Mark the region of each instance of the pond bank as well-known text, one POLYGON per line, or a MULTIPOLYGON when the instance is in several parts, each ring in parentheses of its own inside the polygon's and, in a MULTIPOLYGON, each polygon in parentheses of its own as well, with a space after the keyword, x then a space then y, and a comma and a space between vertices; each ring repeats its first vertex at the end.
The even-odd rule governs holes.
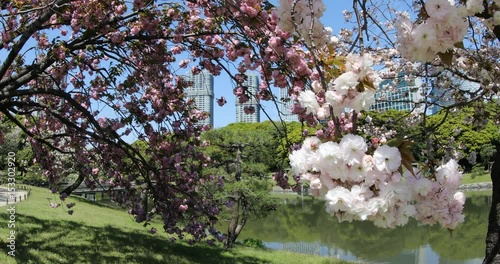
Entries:
POLYGON ((480 183, 476 183, 468 184, 464 184, 459 187, 459 190, 472 191, 487 190, 491 190, 492 188, 492 183, 490 182, 484 182, 480 183))

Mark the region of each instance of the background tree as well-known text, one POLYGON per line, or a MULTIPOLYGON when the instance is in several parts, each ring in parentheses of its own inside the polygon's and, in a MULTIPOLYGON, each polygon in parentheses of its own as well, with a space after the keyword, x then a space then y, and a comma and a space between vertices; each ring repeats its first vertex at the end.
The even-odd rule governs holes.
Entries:
POLYGON ((483 145, 480 151, 480 155, 483 162, 483 166, 489 171, 491 170, 491 166, 496 153, 496 149, 494 145, 490 144, 483 145))
MULTIPOLYGON (((2 130, 2 143, 0 146, 0 152, 5 158, 9 152, 17 153, 22 145, 22 134, 20 133, 20 129, 14 126, 10 122, 1 123, 0 130, 2 130)), ((3 158, 0 162, 0 168, 6 171, 7 165, 7 160, 3 158)))
POLYGON ((444 110, 434 115, 428 117, 424 128, 421 116, 417 116, 406 111, 389 110, 382 112, 370 111, 363 113, 359 120, 359 127, 367 137, 378 137, 386 140, 401 135, 412 140, 412 144, 410 148, 416 160, 422 162, 429 157, 422 154, 427 150, 428 146, 426 146, 427 139, 422 138, 424 134, 423 130, 432 131, 429 135, 433 140, 435 151, 432 155, 437 159, 442 159, 445 155, 451 157, 467 162, 467 157, 473 152, 477 153, 477 161, 484 162, 485 169, 495 151, 491 143, 500 136, 495 121, 498 114, 498 105, 494 103, 477 102, 473 105, 453 110, 444 110))
MULTIPOLYGON (((16 180, 20 182, 26 183, 39 186, 46 186, 47 179, 41 174, 39 165, 33 163, 34 154, 33 150, 27 139, 26 135, 12 122, 8 120, 5 120, 0 126, 0 130, 3 135, 3 139, 0 139, 1 142, 0 147, 0 154, 7 157, 9 152, 13 152, 16 153, 16 164, 17 170, 16 180)), ((0 162, 0 168, 6 169, 6 160, 2 159, 0 162)))
MULTIPOLYGON (((219 133, 227 133, 227 139, 224 135, 217 138, 222 139, 225 144, 232 142, 239 142, 247 144, 245 147, 248 154, 245 161, 253 163, 259 163, 265 166, 266 173, 277 170, 276 155, 276 150, 281 143, 279 138, 285 138, 285 134, 280 135, 276 128, 277 125, 281 127, 279 124, 274 124, 270 121, 266 121, 259 123, 232 123, 223 128, 219 129, 219 133)), ((222 141, 216 141, 218 145, 222 141)), ((207 133, 207 136, 212 133, 207 133)))
POLYGON ((500 109, 496 103, 490 103, 478 102, 470 106, 453 111, 448 110, 444 110, 435 115, 428 117, 427 128, 435 130, 431 136, 436 147, 435 154, 437 158, 444 156, 453 157, 459 160, 463 159, 467 167, 466 171, 470 171, 473 164, 469 164, 466 160, 469 155, 474 152, 478 154, 478 161, 483 161, 487 163, 491 160, 492 151, 488 151, 488 147, 496 140, 500 137, 497 125, 495 123, 500 109), (483 154, 486 155, 483 160, 483 154))
POLYGON ((274 129, 266 125, 234 123, 226 127, 205 132, 201 137, 211 145, 206 149, 207 153, 214 161, 213 165, 204 172, 224 179, 224 190, 216 195, 221 203, 229 209, 222 211, 221 217, 228 221, 227 235, 225 239, 225 247, 231 249, 247 222, 253 219, 265 217, 276 208, 275 202, 270 196, 271 187, 274 183, 270 178, 269 162, 272 158, 275 150, 275 142, 270 131, 265 130, 274 129))

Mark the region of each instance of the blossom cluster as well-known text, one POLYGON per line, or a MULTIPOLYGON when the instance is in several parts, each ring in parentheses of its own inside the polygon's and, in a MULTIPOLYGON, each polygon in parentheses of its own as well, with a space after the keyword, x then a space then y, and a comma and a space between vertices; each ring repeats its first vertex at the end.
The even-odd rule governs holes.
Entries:
POLYGON ((301 181, 309 184, 313 196, 322 196, 326 201, 326 211, 340 221, 365 220, 371 221, 377 226, 385 228, 391 228, 404 225, 413 217, 424 224, 431 224, 438 223, 446 228, 453 229, 465 219, 462 213, 465 198, 464 194, 456 191, 460 183, 461 175, 458 170, 458 165, 456 161, 452 160, 437 168, 433 176, 424 176, 422 171, 415 173, 406 170, 401 174, 402 156, 398 148, 387 145, 381 145, 372 151, 361 136, 346 134, 338 143, 330 141, 323 142, 319 137, 310 137, 305 140, 301 148, 292 152, 290 156, 290 163, 295 175, 300 175, 301 181))
POLYGON ((374 102, 374 97, 376 91, 374 87, 378 87, 381 79, 373 69, 373 60, 369 54, 362 55, 350 54, 346 57, 345 72, 328 83, 324 93, 320 80, 313 81, 312 85, 313 91, 308 90, 300 92, 297 99, 301 107, 305 110, 306 114, 311 114, 315 115, 320 119, 324 119, 330 116, 330 106, 335 116, 339 116, 348 108, 357 112, 364 110, 368 110, 374 102), (364 89, 359 89, 361 84, 364 89))
POLYGON ((280 0, 277 11, 279 19, 279 28, 285 32, 297 32, 305 41, 309 45, 313 43, 318 46, 322 46, 329 41, 328 35, 331 34, 330 30, 325 28, 320 20, 320 18, 326 9, 323 1, 291 0, 280 0))
POLYGON ((461 176, 458 163, 453 158, 449 161, 436 169, 433 180, 425 177, 420 172, 415 175, 406 175, 407 183, 408 188, 413 190, 414 205, 416 210, 415 218, 420 222, 424 224, 433 224, 438 223, 442 226, 449 229, 454 229, 460 223, 464 222, 463 207, 465 200, 465 196, 463 192, 456 191, 460 184, 461 176))
POLYGON ((428 0, 425 4, 425 8, 428 18, 418 25, 414 25, 410 18, 408 13, 403 13, 396 24, 398 39, 398 48, 402 55, 409 60, 416 61, 429 62, 433 60, 438 53, 444 53, 453 48, 453 46, 463 40, 467 31, 468 25, 465 19, 467 12, 466 6, 456 6, 448 0, 428 0))

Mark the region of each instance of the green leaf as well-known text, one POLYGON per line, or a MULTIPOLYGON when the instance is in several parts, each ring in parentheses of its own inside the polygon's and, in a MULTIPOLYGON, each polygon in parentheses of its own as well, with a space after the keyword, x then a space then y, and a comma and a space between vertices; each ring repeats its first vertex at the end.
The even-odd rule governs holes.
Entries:
POLYGON ((374 84, 372 80, 367 77, 365 77, 365 78, 362 83, 363 83, 364 87, 365 88, 373 91, 377 91, 377 89, 374 84))
POLYGON ((454 45, 456 48, 465 49, 465 47, 463 41, 461 41, 454 44, 454 45))
POLYGON ((387 142, 386 146, 387 145, 391 147, 395 147, 399 148, 399 146, 403 143, 404 139, 401 137, 397 137, 392 139, 388 141, 387 142))
POLYGON ((412 164, 415 160, 415 159, 412 153, 412 152, 407 148, 413 144, 411 141, 404 140, 399 146, 399 150, 401 154, 402 161, 401 162, 404 167, 411 173, 414 175, 416 175, 414 173, 412 164))
POLYGON ((438 55, 443 63, 444 64, 447 66, 451 66, 453 58, 453 51, 451 50, 446 51, 448 52, 442 53, 438 53, 438 55))
POLYGON ((364 87, 363 83, 359 83, 356 87, 356 90, 361 93, 365 91, 365 87, 364 87))

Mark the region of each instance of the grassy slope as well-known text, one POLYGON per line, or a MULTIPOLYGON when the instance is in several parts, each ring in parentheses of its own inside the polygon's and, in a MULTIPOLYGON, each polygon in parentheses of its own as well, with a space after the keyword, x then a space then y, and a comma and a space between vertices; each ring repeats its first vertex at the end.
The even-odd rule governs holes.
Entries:
POLYGON ((491 179, 489 173, 486 172, 486 173, 478 175, 474 177, 473 178, 471 173, 463 174, 463 175, 461 183, 464 184, 478 183, 485 182, 491 182, 491 179))
MULTIPOLYGON (((16 258, 7 255, 6 239, 10 230, 7 225, 8 215, 5 207, 0 210, 0 235, 1 241, 0 262, 5 264, 14 263, 121 263, 215 263, 219 264, 230 263, 349 263, 332 259, 286 252, 239 247, 229 251, 225 251, 219 247, 212 247, 201 245, 190 246, 184 243, 170 243, 166 234, 159 231, 156 235, 149 234, 145 228, 134 222, 126 212, 76 198, 70 198, 67 202, 77 202, 74 215, 69 215, 61 208, 54 209, 49 207, 47 198, 57 199, 45 189, 33 188, 32 195, 28 200, 16 205, 16 258)), ((156 228, 161 231, 161 225, 157 224, 156 228)))

